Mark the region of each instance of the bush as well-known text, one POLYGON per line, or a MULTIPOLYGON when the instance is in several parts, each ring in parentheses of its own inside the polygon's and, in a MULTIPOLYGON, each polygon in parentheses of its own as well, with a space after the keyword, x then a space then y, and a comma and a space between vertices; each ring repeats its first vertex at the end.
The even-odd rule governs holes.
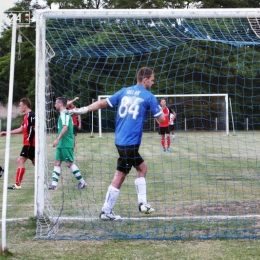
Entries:
MULTIPOLYGON (((20 116, 19 116, 15 118, 12 119, 11 125, 11 129, 15 129, 20 127, 22 123, 23 119, 24 116, 22 115, 20 116)), ((6 131, 7 123, 7 119, 1 119, 1 128, 0 130, 2 131, 6 131)))

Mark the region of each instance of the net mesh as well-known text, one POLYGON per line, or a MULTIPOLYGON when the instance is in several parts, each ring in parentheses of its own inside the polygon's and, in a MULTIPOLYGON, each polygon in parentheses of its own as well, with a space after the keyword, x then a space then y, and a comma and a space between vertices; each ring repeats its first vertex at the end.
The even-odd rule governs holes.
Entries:
POLYGON ((45 189, 45 213, 44 224, 48 231, 37 228, 37 237, 54 237, 58 239, 104 239, 125 238, 160 239, 211 238, 239 238, 259 236, 259 164, 259 107, 259 24, 257 18, 216 18, 137 18, 104 18, 100 19, 70 18, 48 19, 46 23, 46 40, 54 55, 46 63, 46 74, 49 81, 46 88, 46 158, 45 181, 47 185, 51 182, 54 149, 50 146, 56 135, 57 115, 53 107, 53 96, 65 96, 69 99, 79 96, 76 106, 89 105, 101 95, 111 95, 123 87, 136 84, 136 71, 143 66, 151 67, 155 72, 155 83, 151 89, 155 95, 192 94, 214 94, 227 93, 231 101, 233 123, 229 122, 229 127, 235 129, 235 134, 227 136, 225 132, 225 103, 223 98, 195 97, 166 100, 178 112, 175 124, 175 139, 171 141, 172 152, 162 153, 158 128, 149 115, 145 126, 140 153, 148 164, 147 183, 147 196, 156 213, 146 216, 138 212, 137 198, 134 183, 135 173, 133 168, 124 183, 114 209, 116 213, 122 217, 122 222, 105 222, 98 219, 104 201, 107 189, 114 175, 118 155, 114 145, 115 109, 107 108, 102 111, 102 138, 98 138, 98 113, 82 115, 83 128, 76 138, 75 161, 88 184, 86 189, 78 190, 76 180, 63 164, 58 190, 52 191, 45 189))

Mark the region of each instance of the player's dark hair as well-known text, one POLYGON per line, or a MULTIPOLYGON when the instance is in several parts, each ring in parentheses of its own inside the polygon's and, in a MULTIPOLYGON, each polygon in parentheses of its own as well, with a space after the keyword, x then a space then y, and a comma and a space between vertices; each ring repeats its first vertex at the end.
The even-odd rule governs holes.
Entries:
POLYGON ((65 107, 67 106, 67 99, 64 97, 57 97, 57 99, 55 99, 65 107))
POLYGON ((166 98, 161 98, 161 100, 159 101, 165 100, 166 104, 167 102, 166 98))
POLYGON ((26 98, 22 98, 21 100, 20 98, 20 102, 21 102, 29 108, 31 108, 31 103, 30 99, 26 98))
POLYGON ((139 70, 137 74, 137 81, 139 82, 143 80, 145 78, 150 79, 153 74, 154 74, 153 70, 147 67, 143 67, 140 69, 139 70))

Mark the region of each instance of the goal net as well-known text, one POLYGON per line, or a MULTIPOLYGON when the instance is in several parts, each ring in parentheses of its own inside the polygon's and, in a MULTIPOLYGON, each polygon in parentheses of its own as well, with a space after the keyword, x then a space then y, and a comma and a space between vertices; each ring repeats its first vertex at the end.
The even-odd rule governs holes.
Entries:
POLYGON ((36 71, 36 132, 37 136, 36 155, 37 186, 36 190, 37 238, 74 239, 172 239, 199 238, 234 238, 259 237, 259 145, 260 138, 259 105, 259 60, 259 9, 251 9, 119 10, 36 10, 36 71), (122 217, 122 221, 103 222, 99 217, 106 193, 115 172, 118 155, 114 143, 115 119, 116 108, 107 108, 101 111, 82 115, 82 130, 76 135, 75 161, 88 184, 85 189, 77 190, 77 182, 63 162, 62 171, 57 190, 47 190, 52 178, 55 148, 51 146, 57 134, 57 114, 54 108, 55 97, 64 96, 70 99, 80 97, 74 104, 78 107, 89 104, 102 97, 111 95, 122 88, 136 84, 136 71, 143 66, 151 67, 155 72, 155 83, 150 90, 159 98, 164 97, 177 114, 174 126, 175 138, 170 144, 171 152, 162 152, 161 138, 158 134, 158 126, 149 114, 145 124, 140 153, 148 164, 147 183, 147 199, 156 211, 151 216, 139 213, 134 182, 136 171, 131 170, 122 186, 114 211, 122 217))

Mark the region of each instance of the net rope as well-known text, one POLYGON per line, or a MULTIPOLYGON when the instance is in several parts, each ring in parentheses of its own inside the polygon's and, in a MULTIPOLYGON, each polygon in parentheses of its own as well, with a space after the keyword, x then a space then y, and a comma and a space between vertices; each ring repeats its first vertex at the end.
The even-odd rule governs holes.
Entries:
POLYGON ((137 198, 134 183, 135 173, 133 168, 123 184, 114 211, 124 219, 119 222, 103 222, 98 217, 109 185, 116 169, 117 153, 114 143, 115 108, 102 109, 102 138, 98 138, 98 113, 82 115, 83 129, 76 137, 75 160, 88 184, 86 189, 78 190, 76 181, 63 164, 61 177, 58 190, 52 191, 45 189, 45 210, 44 227, 55 232, 41 231, 39 220, 36 238, 47 237, 58 239, 125 239, 140 238, 144 239, 231 238, 259 237, 259 148, 257 144, 260 140, 259 103, 260 86, 259 71, 259 25, 258 18, 198 18, 190 19, 128 18, 120 17, 116 19, 109 18, 95 19, 74 19, 70 18, 48 19, 46 23, 46 40, 52 55, 47 55, 46 70, 46 126, 46 162, 45 177, 46 185, 50 184, 55 150, 50 146, 56 135, 57 115, 53 107, 53 92, 56 96, 65 96, 69 99, 79 96, 77 107, 90 104, 101 95, 111 95, 124 86, 130 86, 136 83, 136 71, 143 66, 151 67, 155 72, 155 83, 151 91, 156 95, 191 94, 214 94, 227 93, 232 100, 232 110, 236 135, 225 135, 225 123, 216 126, 216 118, 226 121, 223 117, 225 110, 223 98, 168 98, 167 102, 178 113, 175 125, 175 140, 171 142, 172 153, 162 153, 158 127, 149 115, 146 122, 140 152, 148 164, 147 183, 147 198, 156 211, 153 215, 145 216, 138 212, 137 198), (93 127, 95 137, 89 139, 93 127))

